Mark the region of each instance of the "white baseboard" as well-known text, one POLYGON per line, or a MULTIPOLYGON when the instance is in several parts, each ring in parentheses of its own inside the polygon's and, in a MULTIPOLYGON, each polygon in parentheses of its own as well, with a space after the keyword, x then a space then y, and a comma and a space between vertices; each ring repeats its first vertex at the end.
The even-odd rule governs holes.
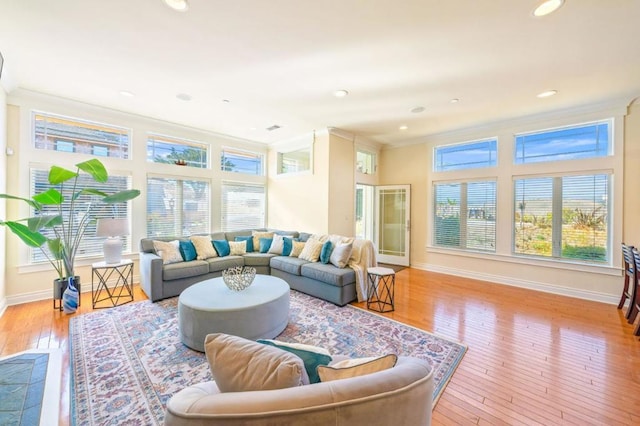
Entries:
POLYGON ((8 305, 7 303, 7 299, 6 297, 2 297, 4 298, 0 299, 0 317, 2 317, 5 312, 8 305))
MULTIPOLYGON (((12 296, 7 296, 4 300, 4 310, 7 306, 11 306, 26 303, 50 299, 53 300, 53 288, 41 291, 20 294, 12 296)), ((92 289, 91 282, 87 283, 81 282, 81 293, 91 293, 92 289)), ((139 283, 139 276, 133 276, 133 284, 139 283)), ((2 301, 0 301, 0 316, 4 313, 2 301)), ((113 287, 115 284, 115 280, 108 282, 109 287, 113 287)))
POLYGON ((468 271, 456 268, 452 268, 429 264, 413 264, 412 262, 411 267, 418 269, 439 273, 490 282, 497 284, 506 285, 534 290, 554 294, 617 305, 619 301, 619 296, 579 289, 564 287, 550 284, 483 273, 479 273, 475 271, 468 271))

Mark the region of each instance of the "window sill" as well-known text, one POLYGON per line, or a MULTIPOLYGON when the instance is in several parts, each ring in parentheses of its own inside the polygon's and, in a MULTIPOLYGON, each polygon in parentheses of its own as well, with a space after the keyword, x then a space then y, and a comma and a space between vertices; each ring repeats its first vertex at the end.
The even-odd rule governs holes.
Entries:
MULTIPOLYGON (((21 274, 33 273, 50 271, 55 274, 55 270, 52 265, 48 262, 40 262, 42 263, 20 265, 18 268, 18 273, 21 274)), ((92 257, 87 257, 80 259, 76 260, 75 265, 77 267, 81 267, 90 266, 94 263, 104 260, 103 256, 94 256, 92 257)), ((130 259, 134 261, 138 259, 138 253, 123 253, 123 259, 130 259)))
POLYGON ((621 269, 607 264, 599 265, 591 265, 563 260, 542 259, 524 256, 518 256, 493 253, 486 253, 455 249, 450 249, 431 246, 426 247, 427 252, 441 254, 458 256, 479 259, 542 267, 547 268, 578 271, 606 275, 617 276, 621 276, 621 269))

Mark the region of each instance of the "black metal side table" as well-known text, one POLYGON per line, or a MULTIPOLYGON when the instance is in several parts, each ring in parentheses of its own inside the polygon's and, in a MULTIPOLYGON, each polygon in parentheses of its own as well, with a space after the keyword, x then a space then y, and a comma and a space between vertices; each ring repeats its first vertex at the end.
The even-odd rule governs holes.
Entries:
POLYGON ((381 267, 374 267, 367 270, 368 279, 367 300, 367 308, 381 313, 394 311, 395 270, 381 267))
POLYGON ((133 290, 133 260, 126 259, 116 264, 108 264, 104 262, 100 262, 92 264, 92 304, 94 309, 115 307, 116 306, 134 301, 133 290))

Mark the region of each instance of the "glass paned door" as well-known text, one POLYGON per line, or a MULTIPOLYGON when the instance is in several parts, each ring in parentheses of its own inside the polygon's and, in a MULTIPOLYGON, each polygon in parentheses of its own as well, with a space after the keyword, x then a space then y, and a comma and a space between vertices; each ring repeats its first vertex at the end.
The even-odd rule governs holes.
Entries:
POLYGON ((376 212, 377 220, 376 245, 378 252, 377 257, 379 262, 405 266, 409 266, 410 236, 410 185, 385 185, 376 187, 376 195, 377 205, 376 212))

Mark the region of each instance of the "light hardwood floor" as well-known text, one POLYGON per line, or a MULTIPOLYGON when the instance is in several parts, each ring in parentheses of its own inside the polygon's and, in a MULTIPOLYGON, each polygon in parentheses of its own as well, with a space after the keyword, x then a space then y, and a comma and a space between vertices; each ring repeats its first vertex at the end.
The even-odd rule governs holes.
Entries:
MULTIPOLYGON (((415 269, 406 269, 396 274, 396 311, 383 315, 402 322, 468 344, 468 350, 436 407, 433 416, 433 424, 546 424, 585 424, 625 425, 640 424, 640 341, 632 335, 633 328, 615 306, 427 272, 415 269)), ((68 316, 53 310, 49 300, 9 307, 0 320, 0 356, 34 348, 64 348, 66 370, 63 382, 68 380, 68 316)), ((69 393, 64 390, 61 405, 61 418, 68 423, 69 393)), ((89 294, 85 292, 78 315, 91 311, 89 294)), ((145 296, 136 285, 135 300, 143 300, 145 296)))

